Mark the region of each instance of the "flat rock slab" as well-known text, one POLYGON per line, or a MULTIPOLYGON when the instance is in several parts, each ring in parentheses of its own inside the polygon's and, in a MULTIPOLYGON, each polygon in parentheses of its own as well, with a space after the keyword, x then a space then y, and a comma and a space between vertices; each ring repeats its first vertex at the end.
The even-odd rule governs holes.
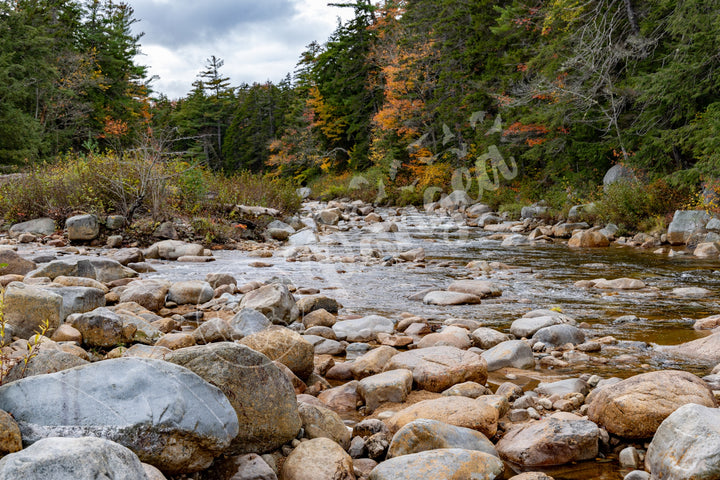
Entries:
POLYGON ((491 282, 483 280, 459 280, 452 283, 447 290, 453 292, 459 292, 466 293, 478 296, 482 298, 489 297, 494 297, 501 296, 502 291, 498 286, 491 282))
POLYGON ((397 369, 363 378, 359 383, 358 388, 358 393, 365 402, 367 409, 371 412, 373 411, 384 402, 403 403, 412 389, 413 375, 411 371, 403 369, 397 369))
POLYGON ((458 383, 473 381, 483 385, 487 379, 487 363, 480 355, 450 346, 436 346, 403 352, 393 356, 385 367, 385 371, 397 369, 406 369, 412 371, 414 381, 418 388, 433 392, 441 392, 458 383))
POLYGON ((90 364, 51 374, 26 378, 0 387, 0 408, 12 414, 20 427, 24 442, 30 444, 47 437, 73 437, 96 436, 112 440, 131 449, 145 462, 153 465, 170 474, 195 472, 208 467, 214 458, 224 451, 239 432, 238 418, 235 411, 223 393, 188 369, 160 360, 136 358, 118 358, 90 364))

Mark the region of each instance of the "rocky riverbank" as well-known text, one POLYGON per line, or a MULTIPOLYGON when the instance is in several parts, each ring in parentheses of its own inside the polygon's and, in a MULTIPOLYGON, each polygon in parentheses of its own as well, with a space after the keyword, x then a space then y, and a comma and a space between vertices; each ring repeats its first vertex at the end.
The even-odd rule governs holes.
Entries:
MULTIPOLYGON (((559 308, 539 305, 514 291, 507 279, 527 279, 542 289, 546 279, 529 268, 489 259, 470 261, 442 287, 414 288, 395 302, 408 308, 384 312, 381 304, 361 306, 327 285, 328 272, 340 287, 352 269, 374 272, 384 280, 363 286, 367 290, 386 288, 413 272, 432 273, 453 263, 428 255, 434 236, 424 248, 409 240, 409 231, 429 229, 415 224, 414 209, 377 209, 361 202, 308 203, 302 215, 269 224, 265 242, 235 244, 240 251, 220 252, 183 240, 163 240, 145 248, 124 246, 107 224, 86 216, 67 220, 67 232, 59 233, 47 220, 13 226, 0 251, 0 282, 4 287, 3 370, 0 403, 3 436, 0 478, 96 478, 101 471, 115 478, 279 479, 283 480, 462 478, 506 479, 589 478, 713 478, 720 474, 715 452, 719 350, 718 332, 672 346, 652 348, 649 355, 691 360, 692 374, 680 360, 665 368, 634 353, 627 342, 559 308), (501 326, 482 320, 483 314, 509 305, 515 313, 501 326), (304 266, 304 276, 274 275, 276 265, 304 266), (242 277, 226 266, 239 262, 243 265, 242 277), (106 246, 88 247, 96 238, 108 238, 106 246)), ((460 243, 482 229, 483 238, 521 256, 524 245, 553 245, 570 251, 638 246, 659 260, 687 255, 714 262, 715 220, 699 212, 679 212, 666 235, 615 239, 612 225, 595 227, 580 223, 543 224, 541 204, 523 212, 524 220, 511 221, 456 194, 428 207, 426 219, 439 218, 440 235, 460 243)), ((633 294, 656 299, 666 293, 653 284, 630 276, 573 280, 568 287, 612 302, 633 294)), ((673 302, 714 297, 695 286, 678 285, 668 294, 673 302)), ((699 332, 717 328, 718 316, 705 316, 695 324, 699 332)), ((618 324, 638 322, 620 316, 618 324)))

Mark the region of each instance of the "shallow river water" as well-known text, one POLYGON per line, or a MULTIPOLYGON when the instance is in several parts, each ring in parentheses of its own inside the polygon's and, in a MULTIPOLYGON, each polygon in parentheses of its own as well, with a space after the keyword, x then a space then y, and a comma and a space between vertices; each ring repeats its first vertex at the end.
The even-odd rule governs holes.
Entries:
MULTIPOLYGON (((347 230, 321 235, 319 244, 310 246, 313 252, 325 254, 331 259, 321 262, 287 262, 279 249, 272 258, 258 259, 239 251, 215 251, 216 261, 204 264, 161 263, 155 266, 159 272, 147 276, 170 278, 174 280, 203 279, 210 272, 232 273, 240 283, 278 276, 288 277, 297 287, 313 287, 343 303, 342 315, 382 314, 391 317, 407 311, 440 322, 451 317, 476 319, 490 327, 505 331, 514 320, 531 310, 539 308, 558 308, 578 321, 588 323, 587 337, 613 336, 621 342, 604 352, 602 361, 571 365, 566 369, 531 372, 540 377, 565 378, 583 373, 624 377, 652 370, 677 368, 702 375, 708 374, 711 366, 666 356, 656 350, 655 345, 673 345, 707 335, 693 330, 693 323, 697 319, 718 313, 718 296, 691 299, 674 296, 672 290, 678 287, 701 287, 720 293, 720 264, 716 261, 701 260, 685 255, 671 257, 628 247, 614 247, 588 250, 572 250, 564 243, 505 247, 488 232, 455 224, 450 218, 403 210, 401 215, 394 216, 394 210, 382 210, 380 215, 398 224, 399 232, 375 234, 363 230, 360 223, 343 225, 347 230), (447 307, 425 305, 408 297, 429 287, 445 287, 460 278, 488 278, 503 288, 503 296, 475 305, 447 307), (385 257, 417 247, 424 247, 426 254, 426 264, 402 263, 390 266, 343 262, 340 258, 358 255, 362 249, 375 248, 385 257), (643 280, 650 287, 640 291, 614 292, 574 287, 575 281, 602 278, 612 278, 629 277, 643 280), (505 263, 514 269, 496 271, 485 277, 479 272, 466 269, 465 265, 474 259, 505 263), (631 314, 640 317, 639 321, 613 324, 618 317, 631 314), (636 361, 613 362, 614 355, 631 354, 636 361), (259 260, 273 265, 266 268, 254 268, 250 264, 259 260)), ((571 465, 548 472, 557 479, 621 479, 626 472, 621 472, 614 458, 601 461, 571 465)))

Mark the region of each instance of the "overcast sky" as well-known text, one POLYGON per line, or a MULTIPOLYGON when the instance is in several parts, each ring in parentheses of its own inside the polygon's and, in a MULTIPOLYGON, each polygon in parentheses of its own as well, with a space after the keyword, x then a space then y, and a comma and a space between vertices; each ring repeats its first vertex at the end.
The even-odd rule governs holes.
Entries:
POLYGON ((230 78, 232 85, 268 81, 278 82, 288 73, 292 73, 300 55, 313 40, 323 44, 336 27, 338 16, 346 18, 353 13, 352 9, 327 6, 328 0, 125 0, 135 11, 134 17, 139 20, 134 26, 135 32, 145 32, 140 41, 143 54, 136 63, 149 66, 149 74, 160 76, 152 84, 154 91, 163 93, 172 99, 183 97, 191 90, 191 85, 212 54, 226 62, 220 73, 230 78))

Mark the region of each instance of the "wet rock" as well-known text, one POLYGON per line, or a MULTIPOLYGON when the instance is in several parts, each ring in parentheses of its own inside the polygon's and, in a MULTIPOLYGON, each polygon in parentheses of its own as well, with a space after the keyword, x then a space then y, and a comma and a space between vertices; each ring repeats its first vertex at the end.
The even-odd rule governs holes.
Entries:
POLYGON ((634 470, 629 473, 625 476, 623 480, 651 480, 651 475, 647 472, 640 470, 634 470))
POLYGON ((641 280, 629 278, 619 278, 611 280, 601 279, 592 280, 592 287, 600 289, 634 290, 644 289, 647 285, 641 280))
POLYGON ((254 452, 264 453, 278 448, 295 437, 300 429, 301 424, 293 387, 281 371, 265 356, 247 347, 229 342, 222 342, 209 345, 184 348, 166 355, 165 360, 189 369, 211 384, 219 388, 229 400, 236 413, 241 426, 240 433, 233 439, 230 450, 233 454, 254 452))
POLYGON ((277 360, 288 367, 293 373, 305 381, 314 370, 314 349, 312 344, 308 342, 299 334, 287 328, 279 326, 272 326, 262 331, 248 336, 239 341, 243 344, 263 354, 272 360, 277 360))
POLYGON ((687 404, 680 407, 663 421, 656 432, 646 454, 645 465, 655 478, 680 479, 711 479, 720 477, 720 411, 716 408, 693 404, 687 404))
POLYGON ((418 388, 433 392, 441 392, 456 384, 468 381, 474 381, 483 385, 487 378, 487 363, 482 357, 474 353, 447 346, 439 346, 402 352, 392 357, 385 368, 385 371, 396 369, 409 369, 413 374, 414 381, 418 388))
POLYGON ((363 378, 359 383, 357 391, 360 397, 365 403, 368 412, 372 412, 384 402, 403 403, 412 389, 413 379, 413 375, 411 371, 403 369, 397 369, 363 378))
POLYGON ((661 422, 682 405, 692 403, 712 407, 716 406, 715 398, 706 383, 690 373, 670 370, 640 374, 601 389, 593 398, 589 405, 588 418, 606 429, 609 433, 627 438, 649 438, 654 434, 661 422))
POLYGON ((423 303, 428 304, 445 306, 454 305, 477 304, 481 303, 481 297, 467 293, 444 291, 433 291, 426 294, 423 299, 423 303))
POLYGON ((344 424, 340 416, 335 412, 326 407, 322 407, 307 403, 301 402, 297 405, 305 435, 309 438, 327 438, 338 444, 344 449, 350 448, 351 432, 344 424))
POLYGON ((575 233, 568 242, 568 246, 571 248, 600 248, 609 246, 610 242, 608 238, 600 231, 589 230, 586 230, 575 233))
POLYGON ((176 282, 172 284, 168 291, 167 297, 167 301, 173 302, 179 305, 194 304, 202 304, 211 300, 214 295, 214 291, 210 284, 204 281, 191 280, 193 281, 186 281, 176 282))
POLYGON ((593 459, 598 455, 599 427, 591 421, 583 420, 561 420, 554 418, 549 418, 511 429, 496 445, 497 451, 504 460, 523 466, 544 466, 561 465, 572 462, 593 459))
POLYGON ((474 346, 483 349, 489 349, 512 338, 508 335, 493 329, 485 327, 481 327, 474 330, 471 334, 471 339, 474 346))
POLYGON ((12 250, 0 250, 0 275, 25 275, 35 269, 37 266, 35 262, 25 259, 12 250))
POLYGON ((165 299, 170 287, 170 283, 160 280, 136 280, 127 285, 120 295, 120 302, 133 302, 138 304, 151 311, 156 312, 163 308, 165 304, 165 299))
POLYGON ((426 419, 435 420, 459 427, 469 428, 480 432, 489 437, 494 436, 497 430, 498 410, 487 403, 465 397, 455 396, 448 396, 419 402, 398 412, 387 420, 388 429, 392 432, 396 432, 409 423, 418 419, 426 419))
POLYGON ((467 293, 483 298, 490 297, 497 297, 502 295, 502 290, 492 282, 480 280, 459 280, 454 282, 448 287, 448 291, 467 293))
POLYGON ((145 462, 156 466, 167 473, 190 473, 207 468, 214 458, 227 448, 239 429, 237 415, 223 393, 187 369, 159 360, 132 358, 121 358, 89 364, 57 373, 26 378, 0 387, 0 407, 13 415, 18 422, 25 442, 31 444, 45 437, 94 435, 112 440, 131 449, 145 462), (68 408, 76 403, 79 397, 95 400, 85 402, 81 408, 68 408), (68 391, 68 385, 75 385, 74 389, 68 391))
POLYGON ((535 366, 535 362, 532 350, 524 341, 518 340, 511 340, 499 344, 486 351, 481 354, 482 358, 487 362, 487 367, 488 371, 494 371, 506 367, 511 367, 523 369, 532 368, 535 366))
POLYGON ((569 343, 575 345, 582 344, 585 340, 585 336, 581 329, 574 326, 566 324, 559 324, 542 328, 533 334, 532 338, 534 342, 541 342, 547 346, 552 348, 569 343))
POLYGON ((65 220, 68 238, 71 241, 85 241, 94 240, 99 234, 99 224, 97 216, 88 214, 84 215, 76 215, 65 220))
POLYGON ((497 457, 498 455, 492 443, 486 436, 476 430, 450 425, 439 421, 426 419, 418 419, 403 426, 393 437, 388 452, 387 458, 397 457, 429 450, 453 448, 483 452, 497 457))
POLYGON ((683 298, 702 298, 712 296, 713 292, 707 289, 699 287, 679 287, 673 289, 672 292, 673 295, 683 298))
POLYGON ((85 437, 81 438, 47 438, 39 441, 25 449, 7 456, 0 460, 0 480, 41 478, 51 480, 94 480, 100 478, 111 478, 115 480, 143 480, 148 478, 138 456, 126 447, 102 438, 85 437))
POLYGON ((12 327, 14 335, 26 339, 35 333, 40 331, 46 321, 49 328, 47 333, 51 334, 59 326, 62 315, 63 301, 62 296, 45 289, 17 282, 12 282, 5 288, 3 310, 5 323, 12 327))
POLYGON ((282 468, 281 479, 286 480, 355 480, 352 458, 338 444, 327 438, 317 438, 300 443, 287 458, 282 468))
POLYGON ((352 342, 359 342, 375 340, 378 333, 393 333, 394 329, 394 321, 385 317, 377 315, 371 315, 359 319, 338 321, 334 324, 332 328, 339 340, 346 340, 352 342))
POLYGON ((496 457, 480 451, 457 449, 437 449, 396 457, 385 461, 375 467, 368 478, 370 480, 415 480, 421 478, 425 480, 465 479, 477 479, 492 480, 501 477, 504 467, 503 463, 496 457))
POLYGON ((677 210, 674 215, 672 221, 668 227, 667 240, 671 245, 682 245, 686 243, 695 232, 703 230, 710 219, 709 214, 703 210, 677 210))
POLYGON ((524 235, 518 234, 514 234, 508 236, 502 241, 501 246, 511 247, 514 246, 519 246, 530 245, 533 243, 531 239, 524 235))
POLYGON ((9 234, 11 238, 16 238, 25 233, 43 236, 47 236, 51 235, 56 231, 55 222, 50 218, 45 217, 36 219, 15 224, 9 229, 9 234))
POLYGON ((264 315, 275 324, 282 325, 288 325, 298 318, 299 312, 294 299, 287 286, 280 283, 272 283, 274 284, 266 285, 247 293, 240 302, 240 308, 251 308, 256 310, 264 315))
POLYGON ((391 347, 387 346, 381 346, 371 350, 352 362, 350 369, 354 378, 358 380, 367 377, 381 373, 385 368, 392 357, 398 354, 398 351, 391 347))

